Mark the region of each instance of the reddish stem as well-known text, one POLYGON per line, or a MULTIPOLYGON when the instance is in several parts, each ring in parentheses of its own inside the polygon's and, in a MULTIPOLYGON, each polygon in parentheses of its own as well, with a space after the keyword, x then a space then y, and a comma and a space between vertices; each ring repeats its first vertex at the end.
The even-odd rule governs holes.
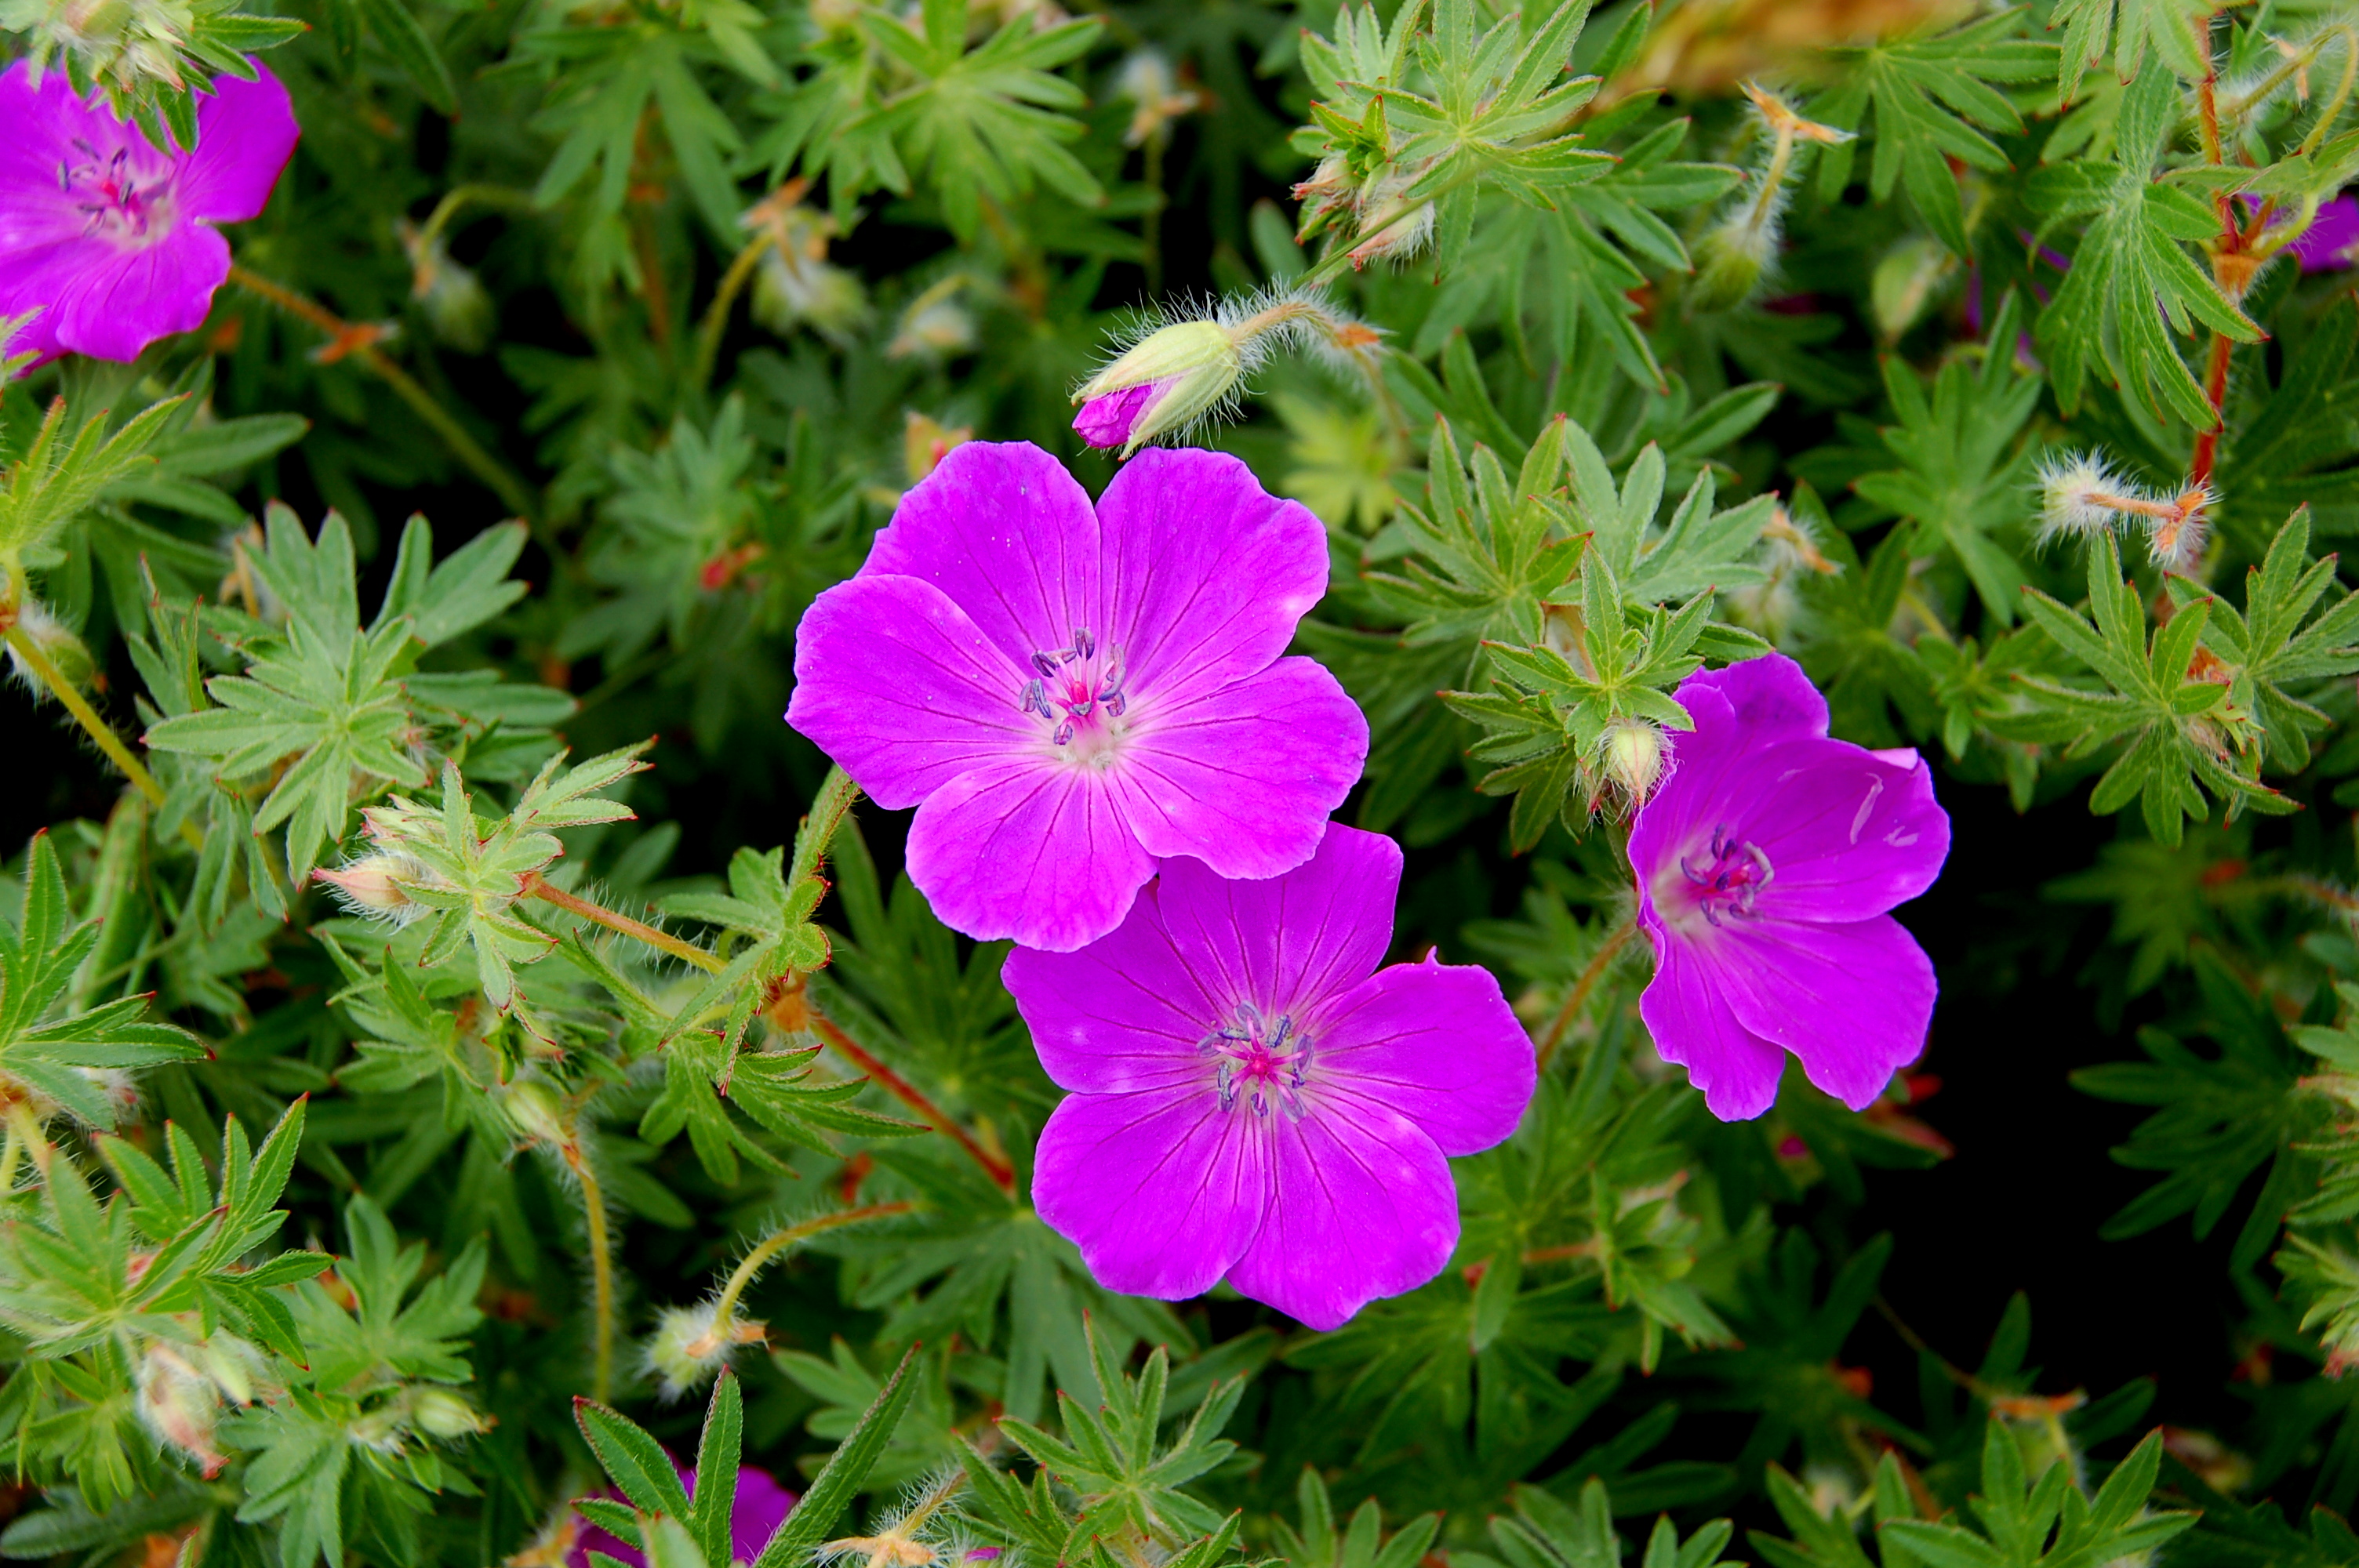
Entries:
POLYGON ((1015 1172, 1008 1162, 984 1149, 974 1138, 910 1083, 853 1040, 841 1027, 814 1009, 809 1011, 809 1026, 868 1077, 954 1141, 980 1165, 1000 1189, 1013 1197, 1016 1190, 1015 1172))
POLYGON ((2208 486, 2214 470, 2218 445, 2223 427, 2223 414, 2233 345, 2226 334, 2214 332, 2207 370, 2205 395, 2214 416, 2210 429, 2198 433, 2193 449, 2190 487, 2208 486))

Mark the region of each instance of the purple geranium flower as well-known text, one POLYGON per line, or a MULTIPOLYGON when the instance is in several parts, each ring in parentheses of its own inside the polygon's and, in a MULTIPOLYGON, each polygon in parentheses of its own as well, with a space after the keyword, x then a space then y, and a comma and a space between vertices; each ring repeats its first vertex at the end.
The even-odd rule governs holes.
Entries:
POLYGON ((1135 427, 1147 411, 1170 391, 1176 377, 1158 382, 1150 382, 1130 386, 1090 399, 1078 410, 1072 427, 1093 448, 1118 448, 1129 443, 1135 427))
POLYGON ((1071 951, 1114 930, 1161 857, 1192 856, 1225 877, 1268 878, 1307 860, 1361 770, 1369 741, 1365 720, 1332 675, 1309 658, 1279 656, 1328 579, 1325 531, 1304 507, 1267 496, 1236 459, 1193 449, 1143 454, 1113 481, 1096 507, 1054 458, 1029 444, 968 443, 907 494, 857 576, 820 595, 799 624, 789 722, 828 752, 884 807, 919 807, 908 841, 908 871, 944 923, 971 935, 1071 951))
POLYGON ((201 326, 231 264, 228 246, 212 224, 250 219, 262 211, 299 133, 283 84, 258 64, 253 82, 223 75, 197 102, 198 146, 160 152, 136 125, 116 119, 102 97, 80 100, 61 71, 50 71, 35 86, 26 61, 18 60, 0 75, 0 318, 38 309, 16 344, 50 357, 68 351, 127 362, 157 339, 201 326))
POLYGON ((2346 268, 2359 262, 2359 200, 2344 197, 2322 203, 2303 232, 2295 241, 2292 246, 2304 273, 2346 268))
POLYGON ((1016 950, 1003 971, 1050 1077, 1069 1091, 1038 1141, 1032 1197, 1040 1219, 1078 1245, 1093 1276, 1109 1289, 1168 1300, 1200 1294, 1221 1280, 1318 1329, 1336 1328, 1369 1300, 1414 1289, 1443 1269, 1458 1238, 1458 1208, 1447 1156, 1476 1153, 1511 1134, 1535 1087, 1535 1051, 1487 969, 1425 962, 1377 968, 1390 940, 1403 857, 1388 838, 1335 825, 1308 865, 1264 881, 1226 881, 1193 860, 1170 860, 1117 931, 1075 954, 1016 950))
MULTIPOLYGON (((736 1564, 755 1563, 799 1499, 765 1470, 748 1466, 739 1469, 732 1518, 732 1560, 736 1564)), ((584 1523, 576 1532, 564 1554, 565 1568, 592 1568, 590 1553, 593 1551, 608 1554, 633 1568, 647 1568, 644 1554, 602 1529, 584 1523)), ((694 1498, 695 1469, 677 1466, 683 1489, 694 1498)), ((609 1488, 602 1495, 620 1500, 620 1494, 609 1488)))
POLYGON ((1658 970, 1641 999, 1641 1014, 1663 1058, 1685 1065, 1715 1117, 1734 1120, 1758 1116, 1771 1106, 1788 1051, 1799 1057, 1810 1082, 1857 1110, 1921 1051, 1937 989, 1930 960, 1887 911, 1924 892, 1937 877, 1950 845, 1949 819, 1934 799, 1930 770, 1912 750, 1873 751, 1827 737, 1828 706, 1791 658, 1775 654, 1684 680, 1675 696, 1695 720, 1693 731, 1671 736, 1671 772, 1637 816, 1627 850, 1638 884, 1638 923, 1653 942, 1658 970))

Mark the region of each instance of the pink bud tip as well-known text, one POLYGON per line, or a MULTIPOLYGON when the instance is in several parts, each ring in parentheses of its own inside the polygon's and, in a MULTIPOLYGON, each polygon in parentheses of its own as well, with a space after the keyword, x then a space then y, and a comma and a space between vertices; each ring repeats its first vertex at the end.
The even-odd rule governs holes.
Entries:
POLYGON ((1145 383, 1097 396, 1085 403, 1074 420, 1073 428, 1093 448, 1117 448, 1127 443, 1137 422, 1163 389, 1159 383, 1145 383))

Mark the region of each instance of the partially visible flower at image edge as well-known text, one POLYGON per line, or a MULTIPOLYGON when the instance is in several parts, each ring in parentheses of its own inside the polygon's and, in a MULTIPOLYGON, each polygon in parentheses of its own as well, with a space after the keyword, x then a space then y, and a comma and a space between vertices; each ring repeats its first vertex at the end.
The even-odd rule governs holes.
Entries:
POLYGON ((212 225, 254 218, 265 208, 299 137, 285 86, 257 63, 254 81, 223 74, 196 102, 197 147, 159 151, 136 124, 116 119, 102 96, 80 100, 62 71, 49 71, 36 87, 21 59, 0 75, 0 318, 38 310, 14 346, 50 358, 66 351, 127 362, 157 339, 201 326, 231 265, 228 243, 212 225))
POLYGON ((1070 952, 1115 929, 1161 858, 1192 856, 1225 877, 1270 878, 1307 860, 1361 771, 1369 741, 1365 719, 1330 671, 1285 649, 1328 582, 1325 528, 1299 503, 1269 497, 1237 459, 1195 449, 1147 452, 1120 471, 1095 505, 1055 458, 1027 442, 958 446, 902 502, 857 576, 820 594, 799 625, 788 723, 825 750, 882 808, 917 810, 908 842, 908 872, 942 922, 967 935, 1070 952))
MULTIPOLYGON (((746 1465, 739 1470, 731 1525, 732 1562, 746 1565, 756 1560, 798 1502, 797 1495, 786 1489, 768 1472, 746 1465)), ((610 1555, 632 1568, 646 1568, 646 1556, 601 1528, 576 1520, 579 1525, 562 1556, 563 1568, 592 1568, 590 1553, 594 1551, 610 1555)), ((693 1498, 696 1471, 681 1466, 678 1471, 684 1490, 693 1498)), ((620 1499, 620 1495, 610 1489, 601 1495, 620 1499)))
POLYGON ((1727 1121, 1758 1117, 1772 1105, 1788 1053, 1799 1058, 1810 1083, 1857 1110, 1875 1100, 1897 1071, 1921 1053, 1937 990, 1934 971, 1921 948, 1887 912, 1927 890, 1939 874, 1950 846, 1949 818, 1935 800, 1930 767, 1911 750, 1874 751, 1828 737, 1828 706, 1794 660, 1774 654, 1685 679, 1675 697, 1696 721, 1693 730, 1669 737, 1669 771, 1636 818, 1627 851, 1637 883, 1639 925, 1654 946, 1658 969, 1641 998, 1641 1015, 1665 1061, 1684 1065, 1714 1116, 1727 1121))
POLYGON ((1412 1291, 1441 1271, 1459 1238, 1459 1211, 1448 1156, 1477 1153, 1512 1134, 1536 1087, 1535 1050, 1488 969, 1425 960, 1378 968, 1391 939, 1403 855, 1389 838, 1335 824, 1306 866, 1264 881, 1226 881, 1193 860, 1169 860, 1116 932, 1073 954, 1015 951, 1003 972, 1050 1078, 1069 1092, 1038 1140, 1031 1197, 1041 1221, 1076 1243, 1097 1282, 1111 1290, 1171 1301, 1196 1296, 1221 1281, 1320 1331, 1338 1327, 1371 1300, 1412 1291))

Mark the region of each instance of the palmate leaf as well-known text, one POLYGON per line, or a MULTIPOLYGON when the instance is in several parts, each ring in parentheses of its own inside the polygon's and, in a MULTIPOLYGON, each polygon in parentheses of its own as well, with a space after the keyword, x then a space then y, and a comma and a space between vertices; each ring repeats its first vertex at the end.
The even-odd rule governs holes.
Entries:
MULTIPOLYGON (((1085 94, 1053 71, 1093 45, 1103 24, 1093 16, 1038 28, 1029 16, 1013 16, 977 49, 968 50, 969 0, 926 0, 913 21, 864 9, 861 24, 878 48, 917 80, 872 110, 867 124, 847 126, 848 135, 871 128, 890 132, 907 163, 927 167, 948 224, 962 239, 972 242, 981 227, 985 200, 1004 204, 1042 184, 1076 204, 1093 207, 1104 200, 1099 182, 1064 146, 1082 135, 1082 124, 1066 113, 1084 106, 1085 94)), ((907 193, 907 177, 886 183, 907 193)))
POLYGON ((2019 559, 2022 492, 2037 452, 2018 437, 2038 404, 2042 382, 2015 370, 2013 349, 2019 315, 2012 295, 1995 315, 1980 369, 1953 357, 1936 374, 1930 401, 1913 368, 1896 355, 1884 362, 1885 384, 1897 423, 1878 430, 1879 438, 1902 467, 1864 474, 1854 482, 1858 495, 1914 523, 1908 533, 1913 555, 1947 551, 1959 561, 1990 614, 2002 627, 2012 623, 2026 579, 2019 559))
POLYGON ((2036 589, 2025 589, 2025 613, 2068 654, 2096 674, 2108 689, 2101 695, 2028 675, 2017 677, 2035 704, 2035 716, 2010 721, 2009 728, 2026 738, 2068 743, 2067 756, 2082 756, 2119 740, 2128 743, 2091 794, 2091 811, 2107 815, 2138 800, 2149 832, 2165 844, 2179 844, 2186 818, 2206 818, 2205 789, 2227 801, 2230 818, 2246 807, 2274 815, 2290 811, 2294 806, 2257 779, 2264 734, 2249 710, 2234 701, 2231 682, 2197 672, 2195 659, 2217 601, 2193 599, 2147 638, 2146 608, 2135 585, 2123 579, 2114 538, 2106 532, 2089 549, 2087 582, 2092 621, 2036 589))
POLYGON ((53 1107, 94 1128, 112 1128, 119 1103, 83 1070, 121 1071, 201 1058, 207 1050, 195 1036, 174 1025, 147 1019, 147 996, 122 997, 77 1012, 67 1008, 76 972, 101 939, 97 924, 77 925, 55 845, 45 832, 35 837, 27 853, 21 905, 13 925, 0 917, 0 1080, 5 1080, 40 1107, 53 1107))
POLYGON ((67 400, 53 401, 28 446, 0 475, 0 567, 15 576, 27 568, 39 568, 58 564, 58 536, 114 484, 157 467, 149 449, 184 398, 158 402, 109 434, 107 413, 103 408, 83 419, 67 439, 67 400))
MULTIPOLYGON (((2048 72, 2055 46, 2019 37, 2028 8, 2016 6, 1944 33, 1915 33, 1885 39, 1865 48, 1829 49, 1828 62, 1844 73, 1839 83, 1810 102, 1806 117, 1836 129, 1856 132, 1871 104, 1875 115, 1869 186, 1877 201, 1887 200, 1897 181, 1938 239, 1961 257, 1971 253, 1953 160, 1995 174, 2010 167, 2003 151, 1976 127, 2020 134, 2023 123, 2010 101, 1991 84, 2027 81, 2048 72)), ((1858 144, 1848 142, 1821 149, 1818 179, 1822 200, 1837 200, 1851 177, 1858 144)))
MULTIPOLYGON (((1512 1491, 1513 1512, 1493 1515, 1487 1525, 1492 1552, 1451 1552, 1451 1560, 1470 1568, 1620 1568, 1624 1548, 1613 1527, 1613 1509, 1604 1482, 1593 1476, 1582 1487, 1576 1501, 1570 1502, 1541 1487, 1518 1484, 1512 1491)), ((1707 1522, 1683 1541, 1669 1518, 1659 1518, 1636 1568, 1708 1568, 1723 1561, 1722 1552, 1733 1535, 1734 1526, 1725 1519, 1707 1522)))
POLYGON ((1572 116, 1597 92, 1595 76, 1560 81, 1591 7, 1591 0, 1565 0, 1527 33, 1521 15, 1505 16, 1478 33, 1474 0, 1435 0, 1431 29, 1417 40, 1419 59, 1435 91, 1431 97, 1396 88, 1378 100, 1399 143, 1390 150, 1395 165, 1418 171, 1402 200, 1436 202, 1435 248, 1440 266, 1446 271, 1462 260, 1472 235, 1479 186, 1502 190, 1532 206, 1550 206, 1559 193, 1608 172, 1612 155, 1585 146, 1580 134, 1568 131, 1572 116))
POLYGON ((2104 58, 2110 44, 2118 78, 2125 83, 2141 77, 2149 49, 2163 66, 2158 76, 2192 80, 2205 75, 2210 19, 2218 7, 2214 0, 2058 0, 2049 14, 2048 27, 2064 29, 2059 68, 2060 93, 2066 103, 2076 98, 2083 76, 2104 58))
POLYGON ((473 1302, 486 1265, 486 1250, 480 1238, 413 1295, 425 1259, 425 1242, 401 1245, 385 1214, 366 1196, 355 1195, 344 1212, 351 1247, 340 1274, 353 1301, 349 1311, 315 1282, 298 1287, 296 1314, 307 1349, 312 1385, 322 1390, 354 1395, 408 1379, 458 1385, 472 1379, 463 1339, 483 1318, 473 1302))
MULTIPOLYGON (((2216 602, 2205 627, 2205 642, 2231 671, 2231 703, 2250 712, 2266 735, 2269 761, 2288 773, 2309 765, 2310 736, 2332 728, 2330 718, 2295 691, 2321 697, 2327 680, 2359 671, 2359 596, 2342 592, 2315 621, 2308 618, 2321 597, 2336 585, 2336 556, 2311 560, 2308 554, 2310 522, 2307 509, 2297 510, 2275 537, 2261 566, 2248 568, 2245 611, 2216 602)), ((2192 587, 2172 578, 2173 597, 2194 595, 2192 587)))
POLYGON ((2043 168, 2032 177, 2027 197, 2053 227, 2067 221, 2086 223, 2068 273, 2038 322, 2035 337, 2047 358, 2059 402, 2068 414, 2078 410, 2086 377, 2099 370, 2126 393, 2201 429, 2213 425, 2213 411, 2172 338, 2201 324, 2241 342, 2257 341, 2263 332, 2220 288, 2184 247, 2217 235, 2219 215, 2201 193, 2155 173, 2180 110, 2177 79, 2167 70, 2142 75, 2125 94, 2116 128, 2116 161, 2111 166, 2075 161, 2043 168))

